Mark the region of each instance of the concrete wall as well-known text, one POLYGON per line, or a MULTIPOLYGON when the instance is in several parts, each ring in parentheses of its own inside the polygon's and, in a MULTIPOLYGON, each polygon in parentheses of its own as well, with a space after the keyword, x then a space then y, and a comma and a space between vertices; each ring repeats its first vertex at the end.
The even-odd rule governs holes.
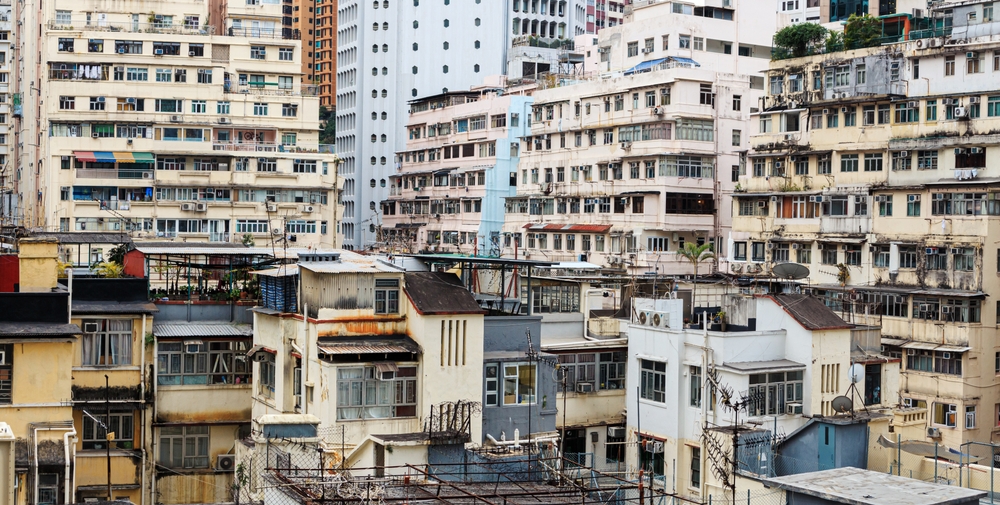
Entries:
POLYGON ((20 283, 19 290, 24 291, 46 291, 57 286, 58 239, 44 237, 42 238, 22 238, 19 242, 19 267, 20 283))
POLYGON ((537 352, 541 346, 541 326, 542 316, 493 316, 484 318, 484 352, 527 352, 527 344, 526 331, 530 332, 532 339, 532 346, 537 352))
POLYGON ((162 323, 174 321, 186 321, 190 322, 207 321, 229 321, 237 323, 250 324, 253 319, 250 305, 237 305, 233 302, 196 302, 189 304, 180 299, 166 303, 160 302, 155 304, 159 310, 156 316, 158 322, 162 323))

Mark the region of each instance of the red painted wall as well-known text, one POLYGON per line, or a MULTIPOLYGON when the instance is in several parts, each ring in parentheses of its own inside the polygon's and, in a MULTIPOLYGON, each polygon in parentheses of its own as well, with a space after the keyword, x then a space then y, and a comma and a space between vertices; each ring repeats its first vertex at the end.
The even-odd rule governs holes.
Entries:
POLYGON ((19 257, 15 254, 5 254, 0 256, 0 292, 15 292, 15 285, 19 284, 19 257))
POLYGON ((125 275, 137 278, 145 278, 145 259, 144 254, 137 250, 132 250, 125 254, 123 262, 124 272, 125 275))

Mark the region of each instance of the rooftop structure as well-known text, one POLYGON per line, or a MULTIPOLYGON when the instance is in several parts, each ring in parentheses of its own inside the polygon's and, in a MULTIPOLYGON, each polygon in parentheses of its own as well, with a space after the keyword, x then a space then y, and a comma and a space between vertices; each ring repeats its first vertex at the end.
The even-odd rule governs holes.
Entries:
POLYGON ((977 505, 987 493, 976 490, 921 481, 853 467, 840 468, 773 478, 763 480, 766 486, 785 490, 788 496, 789 502, 802 500, 817 504, 884 505, 977 505))

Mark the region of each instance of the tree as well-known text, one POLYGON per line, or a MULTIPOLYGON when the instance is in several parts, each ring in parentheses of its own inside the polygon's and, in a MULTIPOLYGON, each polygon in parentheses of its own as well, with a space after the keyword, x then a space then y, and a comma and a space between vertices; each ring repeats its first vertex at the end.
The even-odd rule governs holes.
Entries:
POLYGON ((322 106, 320 108, 319 118, 321 123, 320 144, 335 144, 336 134, 336 122, 335 111, 322 106))
POLYGON ((851 15, 845 24, 843 40, 845 49, 854 49, 868 47, 872 47, 880 45, 882 34, 882 22, 880 18, 875 17, 868 15, 863 16, 851 15))
POLYGON ((683 249, 677 252, 693 264, 694 270, 694 278, 691 307, 692 320, 694 319, 695 313, 694 314, 695 307, 697 280, 699 263, 716 258, 711 243, 706 243, 699 245, 690 242, 686 242, 683 249))
POLYGON ((801 23, 788 26, 779 31, 774 38, 774 43, 776 47, 784 50, 783 53, 790 53, 790 57, 802 57, 811 54, 814 49, 822 44, 827 36, 828 30, 820 25, 815 23, 801 23))

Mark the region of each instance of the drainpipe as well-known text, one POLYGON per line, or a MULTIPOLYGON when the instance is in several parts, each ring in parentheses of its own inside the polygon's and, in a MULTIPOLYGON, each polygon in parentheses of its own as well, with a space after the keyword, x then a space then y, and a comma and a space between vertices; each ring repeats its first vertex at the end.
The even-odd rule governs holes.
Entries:
POLYGON ((72 503, 72 496, 75 489, 76 468, 74 464, 71 471, 71 465, 69 440, 74 438, 73 456, 75 461, 75 441, 77 433, 74 426, 71 431, 67 431, 63 436, 64 442, 65 472, 64 480, 65 494, 65 503, 72 503))
MULTIPOLYGON (((301 368, 300 387, 301 409, 302 414, 307 414, 306 384, 308 380, 309 358, 308 351, 310 347, 308 321, 307 317, 303 317, 303 346, 300 352, 302 365, 301 368)), ((307 315, 307 305, 304 304, 305 310, 307 315)))
POLYGON ((68 317, 67 324, 72 324, 72 309, 73 287, 73 272, 72 267, 66 268, 67 280, 67 291, 69 292, 68 301, 68 317))

